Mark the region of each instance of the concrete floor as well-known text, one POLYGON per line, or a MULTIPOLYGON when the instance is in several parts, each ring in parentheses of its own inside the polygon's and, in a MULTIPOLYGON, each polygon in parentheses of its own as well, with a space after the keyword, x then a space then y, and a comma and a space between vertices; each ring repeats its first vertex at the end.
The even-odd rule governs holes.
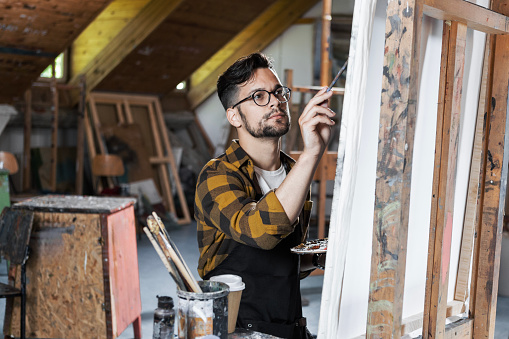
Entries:
MULTIPOLYGON (((142 307, 142 338, 152 338, 153 330, 153 314, 157 306, 157 296, 170 296, 177 301, 175 284, 165 268, 153 247, 143 233, 138 241, 138 252, 142 307)), ((310 276, 302 281, 302 296, 309 300, 309 305, 303 308, 304 315, 308 321, 308 327, 311 333, 317 334, 318 326, 323 276, 310 276)), ((196 279, 201 280, 196 272, 196 266, 198 259, 198 253, 196 239, 196 227, 194 222, 193 224, 170 231, 170 235, 176 244, 185 260, 195 275, 196 279)), ((498 296, 497 315, 495 330, 495 339, 509 339, 509 297, 498 296)), ((3 321, 5 310, 5 299, 0 299, 0 328, 3 333, 3 321)), ((131 325, 118 338, 133 338, 133 330, 131 325)), ((6 269, 3 261, 0 267, 0 281, 6 282, 6 269)))

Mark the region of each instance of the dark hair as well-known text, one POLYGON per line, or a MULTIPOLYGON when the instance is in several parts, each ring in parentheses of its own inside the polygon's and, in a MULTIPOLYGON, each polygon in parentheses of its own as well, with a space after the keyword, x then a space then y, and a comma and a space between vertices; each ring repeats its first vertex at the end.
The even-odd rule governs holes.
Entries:
POLYGON ((253 77, 254 71, 259 68, 266 68, 273 69, 272 60, 260 53, 256 52, 239 59, 228 68, 217 80, 217 90, 219 98, 225 110, 235 104, 234 101, 238 92, 238 85, 242 84, 249 80, 253 77))

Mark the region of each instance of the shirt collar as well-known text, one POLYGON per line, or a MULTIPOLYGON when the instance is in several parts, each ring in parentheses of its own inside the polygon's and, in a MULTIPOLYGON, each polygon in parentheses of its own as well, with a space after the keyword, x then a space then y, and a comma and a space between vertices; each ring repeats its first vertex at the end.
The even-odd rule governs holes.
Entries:
MULTIPOLYGON (((247 162, 250 161, 251 165, 254 166, 249 156, 242 148, 236 139, 235 141, 234 139, 225 153, 227 158, 229 162, 239 168, 247 162)), ((285 153, 281 151, 281 160, 287 171, 293 167, 295 161, 285 153)))

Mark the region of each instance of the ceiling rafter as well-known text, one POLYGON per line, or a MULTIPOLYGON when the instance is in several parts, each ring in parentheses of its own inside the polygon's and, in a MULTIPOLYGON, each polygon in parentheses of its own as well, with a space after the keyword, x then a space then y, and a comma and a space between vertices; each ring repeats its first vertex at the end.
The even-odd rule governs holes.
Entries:
POLYGON ((279 0, 265 11, 234 38, 216 53, 196 71, 191 75, 190 80, 191 86, 188 96, 191 108, 196 108, 216 90, 216 82, 219 75, 239 57, 261 50, 267 46, 295 22, 314 5, 319 1, 317 0, 279 0))
POLYGON ((141 10, 150 0, 113 0, 81 34, 77 38, 73 43, 70 54, 71 77, 80 73, 87 64, 118 35, 121 31, 141 10))
POLYGON ((79 83, 80 78, 83 74, 86 78, 88 91, 91 91, 133 50, 183 1, 181 0, 151 0, 119 33, 116 37, 109 42, 83 69, 82 71, 74 75, 70 81, 71 85, 79 83))

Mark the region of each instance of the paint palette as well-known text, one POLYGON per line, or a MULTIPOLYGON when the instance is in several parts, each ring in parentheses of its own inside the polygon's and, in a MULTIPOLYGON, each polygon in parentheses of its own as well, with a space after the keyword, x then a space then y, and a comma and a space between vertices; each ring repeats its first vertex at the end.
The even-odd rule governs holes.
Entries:
POLYGON ((325 253, 327 252, 328 241, 328 237, 323 239, 317 239, 308 241, 292 248, 291 249, 291 253, 302 254, 325 253))

